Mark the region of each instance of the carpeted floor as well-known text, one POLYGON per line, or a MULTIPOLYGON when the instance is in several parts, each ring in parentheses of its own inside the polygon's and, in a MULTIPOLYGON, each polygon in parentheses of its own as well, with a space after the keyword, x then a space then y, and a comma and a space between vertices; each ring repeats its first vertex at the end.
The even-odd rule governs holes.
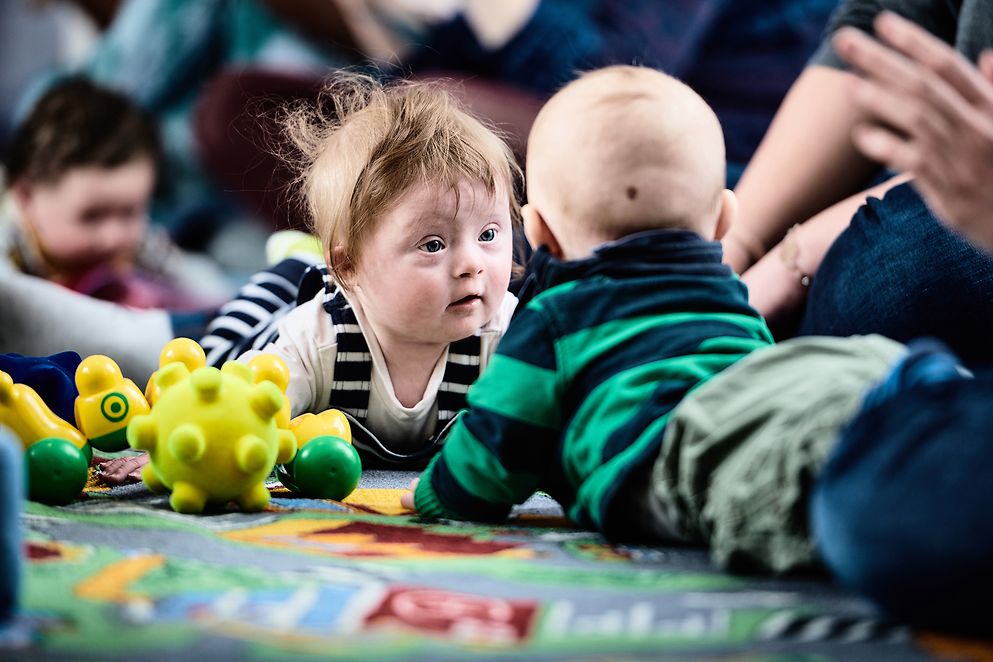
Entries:
POLYGON ((26 569, 23 624, 34 633, 31 647, 7 653, 19 660, 271 660, 319 658, 377 660, 525 659, 530 660, 921 660, 991 654, 990 648, 922 634, 874 620, 869 606, 820 580, 776 580, 735 577, 714 571, 701 551, 610 546, 594 534, 569 528, 552 500, 536 497, 519 509, 509 524, 496 527, 422 521, 401 513, 398 494, 414 474, 369 471, 346 504, 304 499, 276 490, 270 509, 262 513, 219 512, 193 517, 173 513, 164 497, 152 496, 140 485, 89 489, 86 498, 59 509, 30 502, 24 516, 29 561, 26 569))

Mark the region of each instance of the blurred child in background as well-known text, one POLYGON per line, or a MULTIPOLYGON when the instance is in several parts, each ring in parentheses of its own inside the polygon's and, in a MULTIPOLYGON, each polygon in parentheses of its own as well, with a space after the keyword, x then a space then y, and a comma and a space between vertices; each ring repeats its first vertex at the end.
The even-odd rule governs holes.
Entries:
MULTIPOLYGON (((82 79, 69 79, 49 90, 15 131, 5 165, 8 189, 0 221, 0 248, 5 268, 13 271, 0 286, 0 315, 5 331, 0 334, 0 352, 43 354, 72 349, 85 355, 99 350, 117 359, 131 355, 135 336, 154 344, 145 351, 152 365, 163 344, 175 335, 199 336, 212 309, 225 298, 229 288, 221 272, 208 261, 180 251, 163 232, 149 229, 147 211, 157 177, 160 143, 154 123, 127 98, 82 79), (130 310, 91 305, 90 299, 67 296, 57 288, 38 286, 36 279, 51 281, 78 293, 133 308, 158 310, 153 316, 128 315, 130 310), (101 346, 91 346, 89 338, 118 338, 101 346)), ((132 374, 138 380, 147 374, 132 374)))
POLYGON ((0 246, 21 271, 50 280, 94 297, 143 308, 195 309, 225 293, 219 273, 202 261, 180 252, 161 232, 149 232, 147 209, 155 184, 160 144, 155 126, 147 116, 122 95, 101 88, 83 79, 71 79, 53 88, 41 98, 14 135, 7 163, 10 205, 3 219, 0 246))

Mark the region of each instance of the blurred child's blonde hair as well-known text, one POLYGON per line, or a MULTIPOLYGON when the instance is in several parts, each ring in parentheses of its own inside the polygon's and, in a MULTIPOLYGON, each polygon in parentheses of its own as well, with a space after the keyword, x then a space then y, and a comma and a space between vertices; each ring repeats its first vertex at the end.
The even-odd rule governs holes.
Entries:
POLYGON ((291 111, 286 123, 291 140, 302 155, 299 177, 312 228, 322 243, 329 268, 337 281, 347 286, 344 274, 355 267, 364 237, 411 186, 424 181, 451 188, 458 195, 458 184, 466 180, 481 182, 492 195, 502 183, 508 195, 515 226, 519 223, 520 209, 515 194, 523 176, 508 146, 495 132, 467 112, 450 94, 436 84, 406 81, 383 84, 368 76, 343 72, 328 80, 316 105, 291 111))

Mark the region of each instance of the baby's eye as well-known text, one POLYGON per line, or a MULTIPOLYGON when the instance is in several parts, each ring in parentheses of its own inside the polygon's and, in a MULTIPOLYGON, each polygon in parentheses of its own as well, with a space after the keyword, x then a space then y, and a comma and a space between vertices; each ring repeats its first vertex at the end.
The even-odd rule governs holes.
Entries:
POLYGON ((426 242, 418 247, 425 252, 430 253, 435 253, 443 249, 444 247, 443 243, 439 240, 436 239, 426 242))
POLYGON ((479 237, 480 240, 484 242, 491 242, 495 240, 497 233, 496 229, 490 228, 483 231, 479 237))

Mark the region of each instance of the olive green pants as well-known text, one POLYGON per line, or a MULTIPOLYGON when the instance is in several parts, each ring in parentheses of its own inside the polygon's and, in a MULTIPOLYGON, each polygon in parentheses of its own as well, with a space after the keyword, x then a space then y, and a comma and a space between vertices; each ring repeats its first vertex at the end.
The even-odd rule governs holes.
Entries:
POLYGON ((648 503, 638 504, 651 515, 655 536, 709 545, 714 561, 723 567, 784 572, 818 563, 808 524, 808 504, 812 485, 841 428, 856 414, 866 390, 882 378, 906 350, 903 345, 879 336, 858 336, 849 338, 803 337, 758 350, 689 393, 674 411, 650 479, 648 503))

